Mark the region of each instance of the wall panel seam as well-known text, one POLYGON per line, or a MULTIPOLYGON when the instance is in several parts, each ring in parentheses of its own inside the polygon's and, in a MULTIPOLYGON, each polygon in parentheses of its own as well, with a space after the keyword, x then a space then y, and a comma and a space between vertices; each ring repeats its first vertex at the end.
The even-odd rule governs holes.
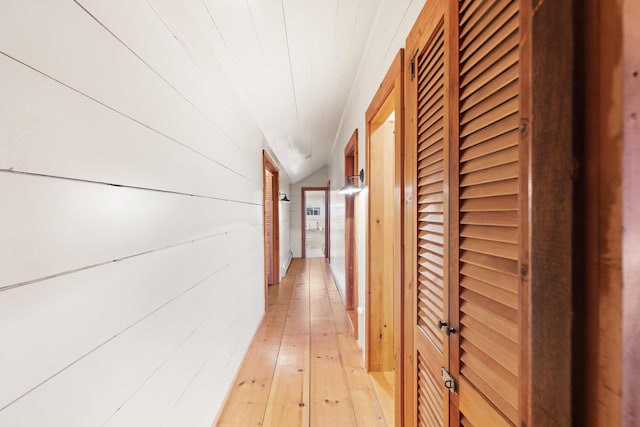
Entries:
MULTIPOLYGON (((240 149, 248 155, 251 155, 207 115, 201 110, 160 73, 121 39, 102 22, 77 0, 73 0, 78 6, 102 27, 144 64, 155 74, 188 103, 209 122, 226 136, 240 149)), ((152 9, 155 14, 166 27, 166 25, 156 11, 152 9)), ((177 37, 170 31, 173 37, 177 39, 177 37)), ((211 87, 209 80, 205 78, 210 85, 211 87)), ((218 94, 218 95, 222 101, 222 97, 218 94)), ((193 60, 189 54, 188 56, 193 60)))
POLYGON ((116 333, 111 337, 99 345, 90 350, 53 374, 48 377, 1 408, 0 413, 8 408, 38 388, 47 383, 68 369, 89 356, 145 320, 178 299, 209 280, 216 275, 238 261, 240 257, 235 260, 227 263, 180 293, 145 315, 124 329, 116 333))
POLYGON ((111 260, 82 267, 65 271, 34 279, 0 287, 0 293, 56 278, 69 275, 83 271, 92 269, 114 263, 125 261, 143 256, 194 243, 246 230, 248 229, 262 227, 262 223, 255 226, 247 227, 216 233, 209 235, 176 243, 159 248, 149 250, 111 260))
POLYGON ((254 184, 258 184, 259 182, 255 181, 230 167, 199 151, 190 146, 186 143, 180 141, 127 114, 124 113, 92 96, 87 94, 60 80, 44 72, 1 50, 0 49, 0 54, 32 70, 37 73, 58 83, 96 103, 142 126, 182 147, 239 176, 254 184))
MULTIPOLYGON (((199 322, 198 324, 160 364, 154 369, 152 373, 145 378, 136 388, 118 407, 102 424, 103 427, 108 424, 115 415, 138 393, 140 389, 166 365, 172 358, 205 324, 211 320, 213 316, 217 313, 217 309, 208 314, 205 319, 199 322)), ((212 274, 214 275, 222 271, 226 268, 236 263, 246 261, 244 256, 228 263, 212 274)), ((194 377, 180 395, 181 397, 202 369, 200 367, 194 377)), ((211 359, 212 355, 216 353, 217 349, 216 347, 212 352, 208 354, 207 361, 211 359)), ((253 273, 261 267, 260 265, 250 272, 253 273)), ((180 396, 174 403, 171 408, 180 400, 180 396)), ((207 281, 213 276, 211 276, 203 280, 203 282, 207 281)), ((191 289, 189 289, 182 294, 177 296, 176 298, 181 296, 191 289)), ((233 321, 233 325, 237 322, 238 318, 233 321)))
POLYGON ((68 181, 85 183, 110 186, 143 191, 148 191, 172 195, 186 196, 219 201, 255 206, 263 206, 263 204, 259 203, 227 198, 211 196, 193 193, 187 193, 176 191, 157 188, 137 186, 101 181, 80 178, 76 178, 63 176, 16 170, 12 168, 8 169, 4 168, 0 168, 0 173, 10 173, 44 178, 48 178, 68 181))

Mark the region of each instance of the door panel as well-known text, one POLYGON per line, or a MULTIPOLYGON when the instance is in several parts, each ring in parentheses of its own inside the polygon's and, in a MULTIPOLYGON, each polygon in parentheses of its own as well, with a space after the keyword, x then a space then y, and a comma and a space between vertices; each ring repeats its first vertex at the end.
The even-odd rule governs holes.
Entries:
POLYGON ((481 2, 466 0, 461 3, 459 34, 459 124, 458 169, 460 208, 459 215, 459 270, 457 291, 459 299, 459 350, 460 402, 460 410, 473 424, 484 425, 490 417, 494 426, 503 415, 513 424, 518 424, 520 345, 519 247, 520 243, 519 212, 520 165, 519 160, 519 28, 518 1, 481 2))
POLYGON ((273 269, 273 229, 274 231, 273 222, 273 175, 270 171, 266 170, 264 171, 265 177, 264 197, 265 203, 264 208, 265 212, 264 216, 265 224, 265 240, 266 238, 265 246, 266 278, 267 284, 274 284, 273 269))
POLYGON ((438 320, 446 321, 445 296, 449 292, 445 285, 448 267, 445 258, 447 247, 445 240, 447 224, 445 218, 445 195, 444 191, 445 169, 449 162, 445 160, 445 139, 443 103, 444 99, 444 54, 443 43, 444 37, 443 22, 440 21, 430 42, 419 56, 418 70, 432 76, 418 82, 418 100, 426 93, 432 92, 432 101, 418 105, 417 179, 418 213, 417 219, 418 239, 417 243, 418 269, 417 292, 417 325, 438 350, 441 356, 444 354, 444 336, 437 324, 438 320), (422 130, 421 122, 434 123, 422 130), (439 71, 433 73, 434 68, 439 71))
MULTIPOLYGON (((279 169, 269 156, 266 151, 263 151, 263 171, 264 175, 263 179, 264 235, 265 265, 265 285, 269 285, 278 283, 280 278, 279 253, 279 190, 279 169)), ((267 290, 265 286, 265 302, 267 290)))
POLYGON ((413 264, 404 276, 415 284, 412 305, 413 312, 411 330, 413 339, 407 342, 413 347, 407 350, 416 364, 408 371, 414 376, 405 381, 413 390, 415 412, 407 420, 407 424, 421 426, 449 426, 449 394, 441 378, 441 369, 448 366, 448 338, 438 326, 438 321, 446 322, 448 318, 449 283, 448 262, 448 219, 449 203, 446 191, 449 174, 449 149, 446 113, 448 105, 446 86, 444 15, 444 0, 433 1, 433 9, 425 9, 421 17, 427 24, 417 35, 416 39, 407 43, 408 51, 415 53, 407 84, 406 109, 408 129, 406 135, 405 180, 410 188, 415 188, 411 199, 411 208, 406 209, 406 223, 413 225, 410 241, 415 245, 406 252, 413 264))
POLYGON ((526 166, 521 164, 520 27, 519 0, 445 2, 440 0, 427 3, 407 41, 407 51, 415 55, 409 68, 414 76, 407 75, 407 122, 405 161, 407 199, 415 213, 406 216, 406 242, 414 242, 413 265, 407 263, 406 289, 413 288, 412 341, 408 342, 412 377, 405 380, 414 396, 411 420, 417 425, 507 426, 521 424, 521 372, 523 299, 520 293, 521 248, 524 230, 521 210, 526 166), (457 391, 445 388, 441 369, 447 370, 457 383, 457 391), (439 328, 438 320, 448 323, 445 329, 439 328), (450 336, 444 333, 447 327, 455 329, 450 336))

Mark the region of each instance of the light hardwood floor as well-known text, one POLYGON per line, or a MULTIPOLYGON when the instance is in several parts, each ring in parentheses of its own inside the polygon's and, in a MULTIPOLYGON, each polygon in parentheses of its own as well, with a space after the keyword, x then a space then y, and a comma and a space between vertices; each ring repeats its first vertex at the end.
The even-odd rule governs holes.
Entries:
POLYGON ((215 426, 360 426, 364 427, 387 426, 370 377, 365 371, 361 352, 353 336, 350 323, 325 259, 294 259, 287 274, 280 284, 269 288, 269 309, 253 340, 215 426))

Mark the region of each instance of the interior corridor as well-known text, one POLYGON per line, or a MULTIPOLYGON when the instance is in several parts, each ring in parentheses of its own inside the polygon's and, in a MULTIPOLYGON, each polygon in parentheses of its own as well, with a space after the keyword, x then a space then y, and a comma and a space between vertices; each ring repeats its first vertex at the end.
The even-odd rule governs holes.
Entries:
POLYGON ((281 284, 269 287, 269 309, 256 333, 215 425, 222 426, 384 426, 393 425, 393 420, 386 424, 382 409, 386 404, 383 398, 381 405, 370 377, 365 371, 361 352, 353 336, 350 323, 325 259, 294 259, 281 284))

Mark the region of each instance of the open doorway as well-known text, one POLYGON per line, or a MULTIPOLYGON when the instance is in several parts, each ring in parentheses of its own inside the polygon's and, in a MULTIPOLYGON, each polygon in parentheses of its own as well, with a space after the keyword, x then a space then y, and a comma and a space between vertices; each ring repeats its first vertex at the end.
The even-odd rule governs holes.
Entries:
POLYGON ((302 196, 302 256, 304 258, 329 258, 329 234, 328 187, 302 187, 302 196))
POLYGON ((275 163, 269 156, 266 151, 263 151, 263 190, 264 222, 264 248, 265 270, 265 312, 267 307, 268 285, 276 284, 280 281, 279 258, 280 248, 279 239, 279 170, 275 163))
POLYGON ((402 267, 403 263, 402 242, 402 164, 403 118, 402 110, 403 94, 403 52, 401 49, 366 112, 367 130, 366 148, 367 162, 368 212, 366 298, 365 322, 366 326, 366 365, 374 381, 374 387, 383 407, 383 412, 388 425, 402 425, 403 392, 402 385, 403 372, 402 301, 402 267))
POLYGON ((307 191, 305 197, 305 252, 306 258, 321 258, 325 257, 325 219, 326 215, 325 202, 325 191, 307 191))

